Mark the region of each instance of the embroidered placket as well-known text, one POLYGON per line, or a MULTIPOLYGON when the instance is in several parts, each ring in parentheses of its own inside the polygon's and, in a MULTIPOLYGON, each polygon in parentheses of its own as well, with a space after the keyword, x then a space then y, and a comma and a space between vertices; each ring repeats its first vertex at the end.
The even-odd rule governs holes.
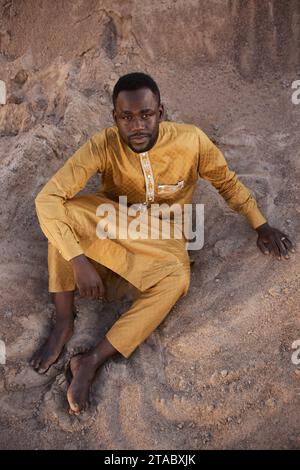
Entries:
POLYGON ((144 152, 139 154, 140 156, 140 160, 145 180, 146 190, 146 203, 155 201, 154 200, 154 179, 151 164, 148 156, 148 152, 144 152))

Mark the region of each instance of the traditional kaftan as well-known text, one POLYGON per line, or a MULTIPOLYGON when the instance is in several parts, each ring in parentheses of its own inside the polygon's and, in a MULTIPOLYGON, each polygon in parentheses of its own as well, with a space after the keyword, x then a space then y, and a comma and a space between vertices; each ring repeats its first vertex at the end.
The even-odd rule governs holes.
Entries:
POLYGON ((109 127, 97 133, 75 152, 48 182, 36 197, 36 209, 41 227, 49 242, 49 290, 55 292, 75 289, 69 261, 74 257, 83 254, 125 279, 145 295, 128 312, 113 327, 114 335, 108 331, 108 338, 126 358, 149 335, 167 313, 178 298, 187 293, 190 277, 189 261, 185 238, 155 239, 108 238, 102 240, 95 234, 98 222, 97 207, 101 204, 113 204, 118 214, 119 208, 119 196, 126 196, 128 205, 137 204, 148 212, 153 204, 178 204, 182 206, 191 202, 199 177, 211 182, 232 209, 244 215, 253 229, 266 222, 250 192, 238 178, 235 172, 230 170, 222 153, 197 126, 164 121, 159 123, 159 134, 155 144, 148 152, 136 153, 121 140, 117 127, 109 127), (89 178, 96 173, 102 173, 102 184, 97 193, 79 196, 75 196, 86 184, 89 178), (141 309, 147 317, 147 323, 156 310, 157 319, 131 335, 137 318, 142 318, 141 309), (67 269, 62 276, 63 266, 67 269), (179 287, 176 291, 174 281, 179 287))

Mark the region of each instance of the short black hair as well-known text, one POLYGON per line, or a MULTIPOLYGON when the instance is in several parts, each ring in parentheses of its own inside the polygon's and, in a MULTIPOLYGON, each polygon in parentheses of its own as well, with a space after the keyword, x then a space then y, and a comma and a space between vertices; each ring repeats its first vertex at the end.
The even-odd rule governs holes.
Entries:
POLYGON ((116 101, 118 94, 122 91, 137 90, 143 88, 149 88, 157 98, 158 102, 158 105, 160 105, 160 92, 158 87, 156 83, 152 77, 144 73, 140 72, 133 72, 120 77, 114 87, 112 96, 114 108, 116 107, 116 101))

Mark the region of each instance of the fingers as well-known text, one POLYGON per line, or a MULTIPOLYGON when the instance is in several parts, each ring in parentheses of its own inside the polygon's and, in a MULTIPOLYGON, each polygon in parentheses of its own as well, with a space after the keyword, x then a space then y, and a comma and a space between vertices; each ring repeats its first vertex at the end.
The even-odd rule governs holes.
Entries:
POLYGON ((257 245, 264 254, 269 254, 270 252, 274 252, 278 259, 281 259, 280 250, 278 245, 277 245, 275 237, 264 238, 259 236, 257 240, 257 245))
POLYGON ((103 299, 105 296, 104 288, 102 282, 99 283, 92 286, 84 287, 83 287, 79 290, 80 294, 80 298, 100 299, 103 299))
POLYGON ((105 298, 105 293, 104 286, 102 280, 102 279, 98 274, 98 278, 96 286, 96 296, 93 298, 97 299, 102 300, 105 298))
POLYGON ((79 290, 80 294, 80 298, 91 298, 92 296, 92 290, 90 286, 81 286, 81 288, 79 290))
POLYGON ((104 286, 102 280, 101 281, 98 287, 99 289, 99 297, 101 298, 105 298, 105 291, 104 286))
POLYGON ((288 239, 287 235, 282 232, 279 232, 276 236, 276 242, 280 249, 281 254, 287 259, 291 258, 290 257, 288 253, 288 251, 295 253, 295 249, 293 244, 289 238, 288 239))
POLYGON ((285 234, 281 232, 280 235, 281 242, 285 245, 286 249, 293 253, 295 253, 295 248, 293 244, 289 238, 285 234))
POLYGON ((281 242, 279 237, 274 236, 270 242, 273 250, 278 260, 281 260, 281 242))
POLYGON ((261 237, 258 237, 257 241, 257 245, 262 252, 266 255, 268 255, 270 252, 268 248, 263 241, 261 237))
POLYGON ((97 287, 95 286, 89 286, 84 289, 82 289, 82 294, 79 296, 82 298, 94 299, 98 298, 98 294, 97 287))
POLYGON ((276 233, 272 233, 271 236, 259 236, 257 240, 257 245, 264 254, 268 254, 273 251, 278 260, 281 260, 283 256, 286 260, 290 258, 288 251, 295 253, 294 247, 291 241, 283 232, 277 231, 276 233))
POLYGON ((275 239, 276 239, 276 243, 279 249, 280 257, 281 260, 281 255, 285 257, 286 259, 290 259, 289 258, 288 252, 284 243, 283 242, 284 237, 281 237, 280 234, 276 234, 275 239))
POLYGON ((98 283, 93 286, 92 291, 92 298, 95 299, 103 299, 104 295, 103 285, 101 279, 98 283))
POLYGON ((95 287, 94 285, 93 292, 93 299, 98 299, 102 297, 101 291, 99 287, 99 285, 98 283, 95 287))
POLYGON ((79 287, 80 298, 85 298, 86 296, 86 289, 83 287, 79 287))
POLYGON ((96 292, 96 296, 93 298, 101 300, 105 299, 105 293, 104 288, 102 282, 102 281, 97 285, 96 292))

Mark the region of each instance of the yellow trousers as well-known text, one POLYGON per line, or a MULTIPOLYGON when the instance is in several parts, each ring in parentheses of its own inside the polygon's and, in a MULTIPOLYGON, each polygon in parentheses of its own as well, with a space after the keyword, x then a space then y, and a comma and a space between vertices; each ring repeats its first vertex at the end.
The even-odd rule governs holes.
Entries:
MULTIPOLYGON (((154 285, 143 291, 139 290, 131 284, 125 279, 109 269, 101 265, 92 259, 89 259, 99 273, 103 281, 108 300, 127 298, 133 300, 131 307, 118 319, 107 333, 106 338, 124 357, 128 358, 132 353, 158 326, 164 319, 172 307, 180 297, 186 294, 189 284, 189 267, 181 265, 175 270, 154 285)), ((53 292, 72 291, 76 289, 72 266, 70 261, 66 261, 54 246, 48 241, 48 257, 49 291, 53 292)))

